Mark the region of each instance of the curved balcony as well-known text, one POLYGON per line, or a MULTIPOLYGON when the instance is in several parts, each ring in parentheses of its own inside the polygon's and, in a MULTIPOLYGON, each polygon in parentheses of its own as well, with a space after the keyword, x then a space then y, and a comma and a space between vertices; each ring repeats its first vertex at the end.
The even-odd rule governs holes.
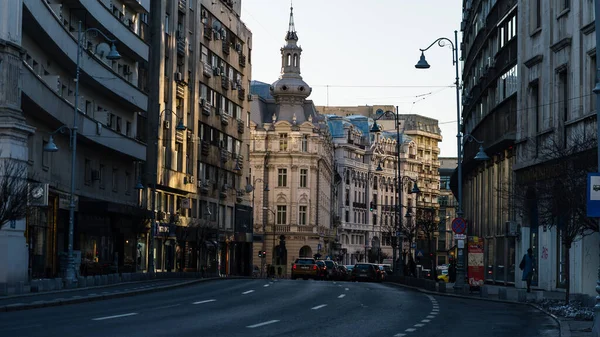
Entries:
POLYGON ((87 10, 90 16, 86 18, 89 25, 95 26, 95 22, 102 27, 117 39, 119 40, 119 48, 125 48, 138 55, 140 59, 147 61, 149 53, 149 46, 135 33, 123 22, 115 17, 106 6, 97 0, 79 0, 78 2, 87 10))
MULTIPOLYGON (((38 44, 54 57, 57 63, 66 68, 76 70, 77 41, 58 20, 45 1, 37 0, 24 0, 23 25, 25 31, 30 31, 38 44)), ((146 94, 114 72, 111 68, 96 59, 96 56, 85 50, 80 61, 82 83, 86 82, 103 87, 113 95, 131 104, 132 109, 146 111, 148 98, 146 94)))
MULTIPOLYGON (((31 108, 36 109, 43 110, 60 123, 72 127, 74 106, 68 101, 61 97, 53 90, 24 63, 22 74, 23 74, 23 82, 22 92, 32 104, 31 108)), ((101 125, 97 121, 82 113, 79 116, 79 137, 96 144, 101 145, 140 160, 145 161, 146 157, 146 149, 145 145, 131 138, 125 136, 101 125)), ((28 110, 27 103, 25 103, 25 109, 28 110)))

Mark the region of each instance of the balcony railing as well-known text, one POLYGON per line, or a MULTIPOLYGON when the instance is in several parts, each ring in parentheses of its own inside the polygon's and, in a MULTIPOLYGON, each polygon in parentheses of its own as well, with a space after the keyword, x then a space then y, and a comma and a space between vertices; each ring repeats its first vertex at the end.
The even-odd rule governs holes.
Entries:
POLYGON ((246 57, 245 55, 240 53, 239 60, 239 65, 243 67, 245 67, 246 63, 246 57))
POLYGON ((187 12, 186 11, 186 0, 179 0, 178 3, 178 10, 183 13, 187 12))
POLYGON ((246 93, 245 89, 241 88, 239 89, 238 90, 238 99, 240 100, 244 100, 246 97, 246 93))

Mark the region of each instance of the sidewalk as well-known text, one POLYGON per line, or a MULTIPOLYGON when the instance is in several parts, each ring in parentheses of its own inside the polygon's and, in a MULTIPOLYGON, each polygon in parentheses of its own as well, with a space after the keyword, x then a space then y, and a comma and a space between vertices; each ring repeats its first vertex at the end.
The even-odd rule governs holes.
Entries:
POLYGON ((34 283, 25 287, 21 286, 25 291, 33 290, 34 292, 15 294, 11 292, 6 296, 0 296, 0 312, 32 309, 36 308, 56 306, 124 297, 173 289, 202 282, 221 279, 244 278, 235 276, 223 277, 202 277, 196 273, 158 273, 153 275, 145 274, 115 275, 109 283, 103 282, 89 286, 85 283, 79 283, 77 288, 67 289, 52 289, 42 288, 43 292, 35 292, 37 287, 34 283))
POLYGON ((468 286, 464 289, 455 290, 452 283, 435 283, 434 281, 421 279, 407 279, 401 280, 394 280, 396 285, 413 289, 429 294, 455 297, 468 298, 475 300, 492 301, 511 303, 518 303, 524 305, 530 305, 552 317, 560 325, 560 333, 561 337, 590 337, 594 321, 578 320, 572 318, 560 317, 549 312, 535 302, 543 300, 564 300, 565 294, 561 292, 548 291, 533 289, 531 293, 527 293, 525 289, 494 285, 485 285, 481 291, 473 291, 467 290, 468 286))

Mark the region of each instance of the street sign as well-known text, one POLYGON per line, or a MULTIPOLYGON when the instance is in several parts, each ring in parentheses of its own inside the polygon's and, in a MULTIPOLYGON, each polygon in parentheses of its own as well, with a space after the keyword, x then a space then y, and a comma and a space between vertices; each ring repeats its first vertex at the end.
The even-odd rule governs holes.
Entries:
MULTIPOLYGON (((462 240, 458 240, 457 243, 458 241, 458 245, 457 245, 459 249, 464 249, 464 242, 466 241, 462 240)), ((462 255, 462 251, 459 250, 459 255, 462 255)))
POLYGON ((587 217, 600 217, 600 173, 588 173, 587 190, 587 217))
POLYGON ((457 240, 466 240, 467 238, 466 234, 455 234, 454 237, 457 240))
POLYGON ((418 257, 424 257, 424 253, 423 250, 416 250, 415 254, 417 258, 418 257))
POLYGON ((317 246, 317 250, 320 251, 321 251, 322 247, 323 246, 319 243, 317 246))
POLYGON ((466 230, 467 225, 465 219, 458 217, 452 220, 452 229, 454 233, 459 234, 463 234, 466 230))

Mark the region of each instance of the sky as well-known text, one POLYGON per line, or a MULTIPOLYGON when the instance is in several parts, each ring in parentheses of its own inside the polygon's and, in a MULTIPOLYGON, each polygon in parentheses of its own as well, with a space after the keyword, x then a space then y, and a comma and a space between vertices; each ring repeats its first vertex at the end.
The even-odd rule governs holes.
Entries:
MULTIPOLYGON (((293 4, 295 25, 302 51, 301 62, 302 77, 313 90, 308 99, 312 99, 315 105, 343 106, 388 105, 398 106, 399 112, 417 114, 437 119, 440 124, 443 140, 440 144, 440 157, 455 157, 457 153, 456 136, 457 131, 456 114, 455 68, 452 62, 453 53, 449 42, 443 48, 436 44, 424 53, 431 68, 423 71, 414 67, 420 56, 419 48, 426 48, 438 38, 444 37, 454 41, 454 31, 459 30, 462 16, 462 0, 295 0, 293 4)), ((242 0, 242 20, 252 32, 252 79, 268 83, 276 81, 280 75, 281 56, 280 49, 284 44, 289 21, 290 0, 242 0)), ((460 45, 461 35, 459 31, 458 40, 460 45)))

